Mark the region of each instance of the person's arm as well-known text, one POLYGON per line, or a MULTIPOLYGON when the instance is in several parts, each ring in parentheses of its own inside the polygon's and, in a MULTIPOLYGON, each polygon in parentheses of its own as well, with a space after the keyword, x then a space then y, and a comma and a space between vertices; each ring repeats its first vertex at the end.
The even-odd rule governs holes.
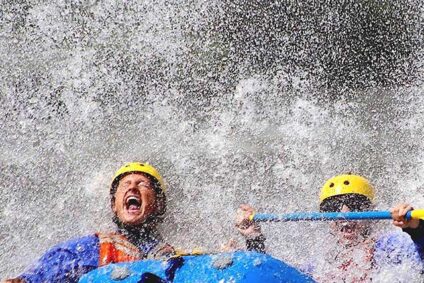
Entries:
POLYGON ((265 241, 266 239, 262 233, 261 228, 259 224, 250 220, 249 221, 249 216, 253 214, 255 210, 251 206, 246 204, 242 204, 237 211, 236 223, 236 227, 239 232, 245 237, 246 241, 246 247, 248 251, 255 251, 265 253, 265 241))
POLYGON ((424 221, 416 219, 406 220, 405 217, 407 212, 413 210, 413 207, 408 204, 402 203, 395 206, 390 210, 393 220, 393 225, 401 228, 405 233, 409 234, 411 238, 417 247, 418 251, 420 254, 421 258, 424 258, 424 221))
POLYGON ((36 262, 17 278, 13 279, 9 279, 9 283, 18 283, 53 282, 77 282, 82 275, 98 267, 98 260, 99 256, 98 247, 98 238, 94 235, 70 241, 57 245, 49 250, 36 262))
POLYGON ((248 251, 255 251, 263 253, 265 253, 265 241, 266 239, 264 235, 262 234, 259 235, 253 238, 246 238, 246 247, 248 251))

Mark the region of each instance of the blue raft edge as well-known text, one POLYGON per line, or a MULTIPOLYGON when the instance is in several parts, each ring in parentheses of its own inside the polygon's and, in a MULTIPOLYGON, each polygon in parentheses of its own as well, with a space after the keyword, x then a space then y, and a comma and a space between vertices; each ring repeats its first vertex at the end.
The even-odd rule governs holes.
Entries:
POLYGON ((229 253, 204 254, 198 255, 186 255, 165 260, 158 260, 150 259, 139 261, 124 263, 111 264, 97 269, 90 272, 81 277, 80 283, 104 282, 141 283, 140 278, 147 273, 153 274, 166 282, 183 283, 189 283, 200 282, 204 283, 221 282, 243 283, 264 282, 272 283, 281 282, 315 282, 311 277, 303 273, 294 267, 286 263, 267 254, 243 251, 238 251, 229 253), (175 260, 179 258, 181 265, 175 266, 175 260), (173 274, 171 279, 169 278, 170 270, 173 274))

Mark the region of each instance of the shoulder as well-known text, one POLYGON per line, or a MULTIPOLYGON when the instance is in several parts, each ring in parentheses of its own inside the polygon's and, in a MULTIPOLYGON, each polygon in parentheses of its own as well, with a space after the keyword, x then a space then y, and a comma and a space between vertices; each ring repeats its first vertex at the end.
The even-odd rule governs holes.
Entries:
POLYGON ((410 236, 407 234, 400 231, 395 231, 393 232, 387 233, 379 236, 377 240, 376 241, 375 247, 378 249, 386 248, 397 249, 401 248, 404 249, 408 249, 415 250, 414 244, 410 236))
POLYGON ((404 233, 400 231, 396 231, 381 235, 377 240, 375 244, 375 260, 380 261, 398 263, 405 261, 405 260, 420 261, 419 253, 418 252, 416 246, 408 234, 404 233))
POLYGON ((28 282, 64 282, 82 272, 94 269, 98 266, 98 239, 96 235, 88 236, 72 239, 56 245, 51 248, 37 261, 27 268, 27 270, 19 277, 28 282))
POLYGON ((71 252, 77 252, 75 253, 83 252, 88 249, 90 249, 98 247, 99 241, 99 237, 95 234, 91 235, 72 239, 58 244, 52 247, 49 251, 55 251, 65 250, 71 252))

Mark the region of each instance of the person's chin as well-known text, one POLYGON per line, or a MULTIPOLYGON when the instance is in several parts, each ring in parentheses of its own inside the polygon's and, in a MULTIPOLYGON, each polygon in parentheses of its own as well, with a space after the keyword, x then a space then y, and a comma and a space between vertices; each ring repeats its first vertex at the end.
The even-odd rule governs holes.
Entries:
POLYGON ((134 216, 130 216, 126 217, 123 219, 121 219, 122 223, 124 223, 126 225, 133 226, 137 226, 143 224, 145 220, 145 217, 142 215, 141 215, 134 216))
POLYGON ((357 238, 358 236, 358 234, 353 232, 351 233, 342 232, 341 234, 344 239, 349 240, 353 240, 357 238))
POLYGON ((145 219, 143 218, 144 219, 140 219, 134 220, 128 223, 128 225, 135 226, 139 226, 145 223, 145 219))

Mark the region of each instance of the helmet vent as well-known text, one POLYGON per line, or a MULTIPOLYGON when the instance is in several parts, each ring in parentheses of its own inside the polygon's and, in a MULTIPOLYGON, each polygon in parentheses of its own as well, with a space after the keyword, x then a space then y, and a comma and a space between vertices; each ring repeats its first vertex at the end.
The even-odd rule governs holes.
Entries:
POLYGON ((344 185, 349 185, 351 183, 347 180, 345 180, 344 183, 344 185))
POLYGON ((332 187, 330 188, 334 187, 334 183, 330 183, 329 187, 332 187))

